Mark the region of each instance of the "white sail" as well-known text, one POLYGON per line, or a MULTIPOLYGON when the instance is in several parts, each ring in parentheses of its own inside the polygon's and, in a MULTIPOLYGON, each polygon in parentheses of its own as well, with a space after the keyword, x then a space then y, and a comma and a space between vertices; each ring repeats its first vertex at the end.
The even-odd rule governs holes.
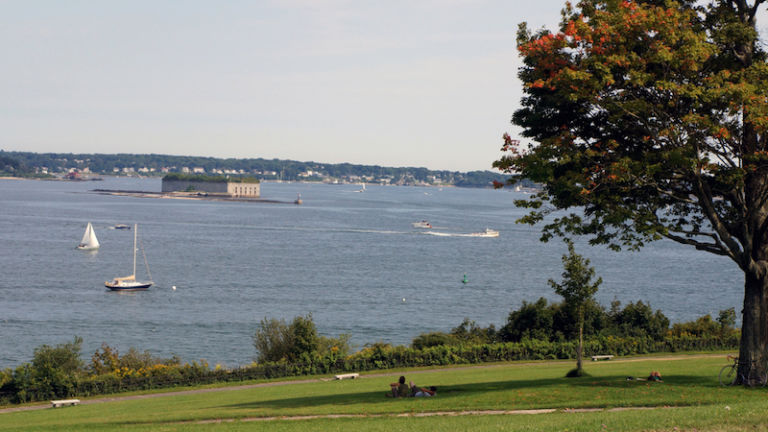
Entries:
POLYGON ((100 245, 96 236, 93 228, 91 223, 89 222, 87 226, 81 241, 77 248, 84 250, 91 250, 98 249, 100 245))

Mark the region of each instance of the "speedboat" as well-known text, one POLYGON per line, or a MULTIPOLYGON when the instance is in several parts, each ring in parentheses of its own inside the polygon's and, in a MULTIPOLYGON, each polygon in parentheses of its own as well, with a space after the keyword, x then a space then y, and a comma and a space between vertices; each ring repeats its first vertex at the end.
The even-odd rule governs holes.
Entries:
POLYGON ((500 232, 489 228, 486 228, 484 231, 470 234, 470 236, 477 237, 498 237, 500 232))
POLYGON ((432 228, 432 226, 428 221, 424 220, 421 221, 412 223, 412 226, 415 228, 421 228, 428 229, 432 228))

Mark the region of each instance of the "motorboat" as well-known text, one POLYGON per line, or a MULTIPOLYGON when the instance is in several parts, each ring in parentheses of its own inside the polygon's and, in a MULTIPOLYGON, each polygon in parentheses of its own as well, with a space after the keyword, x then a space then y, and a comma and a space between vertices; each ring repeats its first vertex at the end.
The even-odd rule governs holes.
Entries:
POLYGON ((499 231, 488 228, 487 227, 484 231, 475 233, 471 233, 470 236, 475 237, 498 237, 499 235, 499 231))
POLYGON ((428 229, 432 228, 432 226, 428 221, 424 220, 421 221, 412 223, 412 226, 415 228, 419 228, 428 229))

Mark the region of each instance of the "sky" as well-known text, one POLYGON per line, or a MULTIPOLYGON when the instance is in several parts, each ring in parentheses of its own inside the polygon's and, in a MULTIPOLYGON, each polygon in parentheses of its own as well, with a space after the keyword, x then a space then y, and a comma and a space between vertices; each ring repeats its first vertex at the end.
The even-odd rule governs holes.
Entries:
POLYGON ((520 62, 515 42, 518 23, 526 20, 531 28, 556 27, 565 0, 252 0, 248 1, 142 0, 0 0, 0 150, 75 153, 147 153, 242 158, 261 158, 466 171, 487 170, 500 155, 503 132, 513 131, 509 118, 519 105, 522 87, 516 76, 520 62))

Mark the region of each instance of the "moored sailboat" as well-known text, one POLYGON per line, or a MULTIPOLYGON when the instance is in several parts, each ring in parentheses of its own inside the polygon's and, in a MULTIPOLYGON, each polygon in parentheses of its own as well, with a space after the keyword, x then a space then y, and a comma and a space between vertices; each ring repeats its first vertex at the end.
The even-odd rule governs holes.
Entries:
POLYGON ((76 248, 80 250, 95 250, 99 248, 100 244, 95 234, 95 232, 90 222, 88 222, 87 226, 81 241, 76 248))
POLYGON ((105 282, 106 287, 113 291, 139 291, 148 289, 153 284, 147 261, 142 248, 142 254, 144 258, 147 274, 151 281, 136 281, 136 259, 138 233, 137 223, 134 226, 133 262, 133 272, 130 276, 122 277, 117 277, 110 281, 105 282))

